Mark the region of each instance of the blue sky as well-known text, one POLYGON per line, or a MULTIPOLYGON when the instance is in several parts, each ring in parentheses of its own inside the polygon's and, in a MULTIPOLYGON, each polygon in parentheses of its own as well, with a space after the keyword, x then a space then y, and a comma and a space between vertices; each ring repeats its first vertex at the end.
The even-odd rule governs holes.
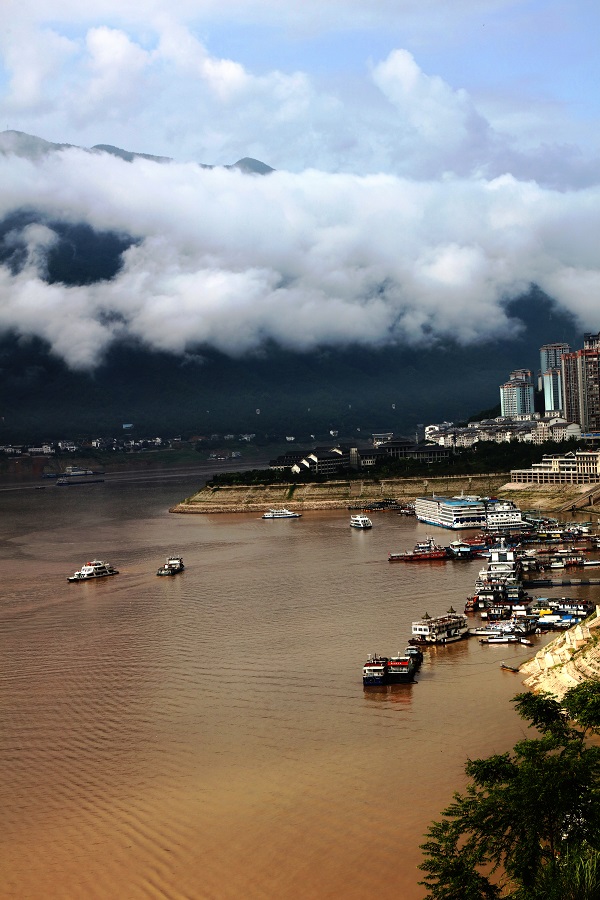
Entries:
MULTIPOLYGON (((440 79, 447 87, 446 104, 455 92, 465 92, 474 110, 505 145, 500 159, 498 146, 481 149, 476 165, 516 172, 519 163, 507 152, 527 152, 526 176, 531 177, 531 154, 539 154, 539 178, 544 181, 544 144, 571 145, 573 154, 598 161, 600 6, 592 0, 458 0, 450 4, 441 0, 331 0, 327 3, 310 0, 195 0, 149 0, 143 4, 102 0, 89 5, 69 0, 5 0, 9 10, 0 44, 3 75, 0 85, 0 123, 51 140, 82 144, 109 143, 186 160, 216 163, 234 162, 226 155, 257 155, 275 167, 297 171, 314 165, 332 171, 409 171, 380 149, 406 131, 411 105, 423 102, 422 92, 390 107, 385 91, 373 82, 373 71, 396 51, 408 51, 423 78, 440 79), (322 146, 313 160, 306 133, 322 146), (367 147, 374 138, 379 148, 369 163, 367 147), (331 132, 338 130, 347 136, 337 143, 331 132)), ((565 159, 565 183, 590 176, 571 172, 565 159)), ((552 153, 552 178, 556 179, 556 158, 552 153)), ((436 117, 434 103, 427 114, 436 117)))
POLYGON ((20 273, 0 265, 0 330, 41 337, 70 364, 82 368, 96 365, 111 342, 126 337, 172 353, 186 353, 205 343, 232 354, 255 352, 269 340, 300 351, 328 345, 405 343, 413 346, 450 337, 466 344, 515 335, 519 324, 506 315, 507 303, 536 284, 577 319, 582 331, 600 330, 600 267, 597 244, 600 231, 599 68, 600 5, 594 0, 297 0, 93 0, 4 0, 0 50, 0 122, 6 128, 76 148, 54 154, 0 131, 0 219, 21 208, 37 208, 49 220, 79 222, 132 235, 136 243, 124 256, 122 270, 108 283, 80 287, 48 286, 44 279, 44 258, 56 236, 48 225, 34 225, 9 240, 26 244, 27 264, 20 273), (173 164, 132 163, 75 149, 102 143, 172 158, 173 164), (248 155, 277 169, 265 179, 222 168, 248 155))

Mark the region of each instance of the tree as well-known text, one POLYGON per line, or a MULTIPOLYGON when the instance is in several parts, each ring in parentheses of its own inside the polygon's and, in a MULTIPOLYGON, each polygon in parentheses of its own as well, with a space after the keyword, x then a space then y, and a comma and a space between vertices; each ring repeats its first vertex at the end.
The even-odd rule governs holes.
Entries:
POLYGON ((456 793, 451 804, 442 813, 443 818, 430 826, 423 848, 425 859, 419 868, 427 873, 422 883, 428 890, 427 900, 543 900, 600 900, 600 747, 589 745, 586 739, 600 730, 600 681, 590 681, 569 690, 561 702, 549 694, 519 693, 513 701, 520 716, 538 730, 539 738, 519 741, 511 752, 466 762, 465 771, 471 780, 464 794, 456 793))

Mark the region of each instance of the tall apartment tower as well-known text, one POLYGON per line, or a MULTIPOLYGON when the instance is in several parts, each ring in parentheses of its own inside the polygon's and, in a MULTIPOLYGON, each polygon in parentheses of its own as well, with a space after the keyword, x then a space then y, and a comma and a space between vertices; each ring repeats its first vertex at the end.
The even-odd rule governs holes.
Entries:
POLYGON ((561 372, 561 355, 570 353, 570 346, 565 343, 544 344, 540 349, 540 366, 544 395, 545 415, 562 414, 563 410, 562 377, 561 372))
POLYGON ((540 349, 540 368, 542 375, 549 370, 556 368, 560 369, 561 365, 561 356, 565 353, 569 353, 571 349, 569 345, 565 343, 555 343, 543 345, 540 349))
POLYGON ((564 354, 562 358, 562 388, 564 416, 568 421, 578 423, 584 432, 600 431, 600 334, 584 334, 584 349, 564 354))
POLYGON ((545 413, 546 416, 562 416, 563 405, 562 394, 562 375, 561 368, 552 368, 544 372, 542 377, 545 413))
POLYGON ((528 383, 533 385, 533 374, 531 370, 523 368, 512 371, 509 376, 509 381, 524 381, 528 383))
POLYGON ((502 416, 510 417, 523 414, 530 414, 534 412, 534 388, 532 382, 521 378, 512 378, 500 387, 501 411, 502 416))

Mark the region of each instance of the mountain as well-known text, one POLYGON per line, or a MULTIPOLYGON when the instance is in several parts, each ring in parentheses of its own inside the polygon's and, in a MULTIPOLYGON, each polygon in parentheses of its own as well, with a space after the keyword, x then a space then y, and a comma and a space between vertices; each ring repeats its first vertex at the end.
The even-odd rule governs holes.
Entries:
MULTIPOLYGON (((569 318, 556 313, 551 302, 535 290, 511 309, 527 324, 519 341, 484 344, 467 350, 454 344, 420 349, 393 347, 376 350, 353 347, 302 354, 289 352, 269 345, 260 356, 240 359, 229 357, 205 347, 183 358, 149 351, 136 344, 114 345, 102 366, 90 373, 74 373, 60 360, 50 355, 42 342, 5 336, 0 343, 0 441, 68 436, 118 435, 124 423, 134 423, 138 434, 203 434, 247 431, 281 437, 290 434, 305 438, 337 429, 343 435, 365 436, 380 429, 409 434, 420 423, 466 420, 473 411, 493 406, 498 401, 500 385, 512 369, 525 366, 537 371, 540 344, 563 339, 577 346, 581 339, 569 318)), ((108 240, 105 236, 101 249, 107 255, 108 240)))
MULTIPOLYGON (((73 148, 92 153, 106 153, 117 157, 129 163, 136 159, 143 159, 159 163, 169 163, 174 161, 169 157, 159 156, 126 150, 107 144, 98 144, 89 149, 66 143, 53 143, 38 137, 14 130, 7 130, 0 133, 0 154, 13 154, 34 161, 38 160, 50 153, 73 148)), ((259 160, 248 157, 244 157, 231 165, 227 165, 223 168, 235 168, 247 174, 255 174, 266 175, 275 170, 259 160)), ((198 163, 202 168, 214 168, 213 165, 198 163)))

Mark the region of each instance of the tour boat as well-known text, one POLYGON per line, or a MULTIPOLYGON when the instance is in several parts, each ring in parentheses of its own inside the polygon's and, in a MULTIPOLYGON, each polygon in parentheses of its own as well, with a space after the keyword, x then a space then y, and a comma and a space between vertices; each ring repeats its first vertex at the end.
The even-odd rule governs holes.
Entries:
POLYGON ((119 572, 111 565, 100 560, 93 560, 84 564, 74 575, 67 578, 67 582, 75 582, 110 576, 119 574, 119 572))
POLYGON ((183 561, 182 557, 176 556, 169 556, 167 559, 165 564, 158 569, 157 575, 162 576, 171 576, 183 571, 185 567, 183 561))
POLYGON ((457 641, 469 635, 468 621, 466 616, 458 613, 451 607, 444 616, 432 617, 426 613, 421 620, 412 623, 412 640, 424 643, 444 644, 457 641))
POLYGON ((424 541, 418 542, 412 551, 408 551, 396 553, 390 553, 387 559, 391 562, 401 561, 404 562, 414 562, 432 560, 444 560, 449 558, 448 552, 446 548, 436 544, 430 536, 424 541))
POLYGON ((271 509, 263 514, 262 518, 265 519, 300 518, 301 514, 289 510, 285 508, 279 509, 271 509))
POLYGON ((366 515, 360 514, 352 515, 350 521, 350 527, 361 529, 368 529, 372 528, 372 522, 366 515))

